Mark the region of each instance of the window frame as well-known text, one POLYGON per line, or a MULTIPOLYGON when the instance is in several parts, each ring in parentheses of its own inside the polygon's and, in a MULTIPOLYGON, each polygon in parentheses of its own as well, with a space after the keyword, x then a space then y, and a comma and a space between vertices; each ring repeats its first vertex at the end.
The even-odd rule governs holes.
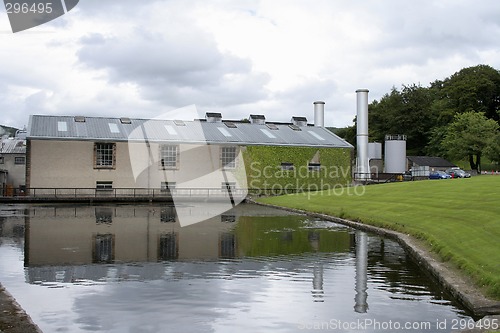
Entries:
POLYGON ((178 170, 180 166, 180 145, 165 144, 161 144, 158 149, 159 155, 159 160, 158 164, 160 170, 178 170), (171 159, 170 161, 171 165, 165 165, 164 160, 166 159, 171 159), (175 152, 169 150, 175 147, 175 152), (173 160, 174 155, 176 160, 173 160))
POLYGON ((237 168, 237 158, 239 150, 238 151, 239 146, 221 146, 220 149, 220 163, 221 169, 226 170, 233 170, 237 168), (234 154, 234 156, 231 160, 231 157, 227 155, 230 154, 234 154), (233 150, 235 151, 230 151, 228 150, 233 150))
POLYGON ((281 165, 281 170, 284 171, 294 171, 295 169, 294 163, 290 162, 282 162, 281 165))
POLYGON ((96 191, 112 191, 113 189, 113 181, 96 181, 96 191))
POLYGON ((116 169, 116 143, 110 142, 94 142, 94 169, 116 169), (103 160, 109 160, 109 155, 111 158, 111 164, 103 164, 103 160), (105 145, 109 145, 109 147, 99 148, 105 145), (108 154, 100 156, 100 154, 104 154, 106 150, 108 154))
POLYGON ((26 163, 26 157, 22 156, 18 156, 14 157, 14 164, 17 165, 25 165, 26 163), (22 160, 22 162, 17 162, 20 160, 22 160))

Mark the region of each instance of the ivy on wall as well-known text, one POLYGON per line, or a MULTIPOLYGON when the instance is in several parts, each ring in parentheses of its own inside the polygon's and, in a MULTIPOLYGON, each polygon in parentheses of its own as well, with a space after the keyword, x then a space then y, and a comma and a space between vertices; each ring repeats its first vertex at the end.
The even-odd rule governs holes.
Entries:
POLYGON ((254 189, 284 189, 315 190, 327 189, 332 188, 337 185, 346 185, 351 183, 351 156, 352 150, 348 148, 324 148, 302 147, 262 146, 247 146, 242 149, 242 153, 245 164, 246 171, 249 188, 254 189), (312 170, 308 167, 310 162, 319 162, 315 159, 319 156, 320 169, 312 170), (293 170, 282 170, 282 163, 293 163, 293 170))

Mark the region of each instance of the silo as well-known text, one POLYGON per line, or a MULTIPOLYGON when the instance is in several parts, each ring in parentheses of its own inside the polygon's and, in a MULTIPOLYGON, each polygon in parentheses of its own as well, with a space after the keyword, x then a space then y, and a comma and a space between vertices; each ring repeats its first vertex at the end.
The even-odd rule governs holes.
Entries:
POLYGON ((370 142, 372 143, 368 143, 368 156, 369 160, 374 159, 382 159, 382 144, 378 142, 370 142))
POLYGON ((385 135, 385 173, 404 173, 406 170, 406 135, 385 135))

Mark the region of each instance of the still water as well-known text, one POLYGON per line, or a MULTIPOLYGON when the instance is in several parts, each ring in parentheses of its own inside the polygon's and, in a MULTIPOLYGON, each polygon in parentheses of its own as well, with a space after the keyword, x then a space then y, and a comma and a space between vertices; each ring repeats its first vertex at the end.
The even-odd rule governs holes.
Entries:
POLYGON ((183 206, 183 214, 207 214, 207 221, 180 227, 174 208, 167 206, 63 206, 0 206, 0 281, 44 332, 268 332, 297 332, 320 331, 343 332, 452 332, 452 323, 470 317, 413 263, 400 246, 393 241, 328 222, 279 210, 244 204, 210 219, 210 204, 200 210, 199 203, 183 206))

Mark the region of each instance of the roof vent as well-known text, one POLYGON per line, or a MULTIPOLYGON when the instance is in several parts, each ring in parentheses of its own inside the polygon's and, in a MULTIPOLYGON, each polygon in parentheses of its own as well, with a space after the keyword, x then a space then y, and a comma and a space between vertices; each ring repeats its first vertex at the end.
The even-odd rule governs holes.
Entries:
POLYGON ((278 126, 275 124, 270 123, 265 125, 271 130, 279 130, 278 126))
POLYGON ((265 124, 265 116, 263 115, 255 115, 251 114, 249 117, 252 124, 257 124, 261 125, 265 124))
POLYGON ((211 123, 222 122, 222 117, 221 113, 217 113, 207 112, 206 115, 206 121, 211 123))
POLYGON ((131 119, 127 117, 121 117, 120 120, 121 123, 124 124, 131 124, 131 119))
POLYGON ((301 127, 307 126, 307 118, 305 117, 300 117, 294 116, 293 118, 292 116, 291 123, 294 125, 301 127))
POLYGON ((83 116, 75 116, 74 119, 75 122, 85 122, 86 120, 87 119, 83 116))

